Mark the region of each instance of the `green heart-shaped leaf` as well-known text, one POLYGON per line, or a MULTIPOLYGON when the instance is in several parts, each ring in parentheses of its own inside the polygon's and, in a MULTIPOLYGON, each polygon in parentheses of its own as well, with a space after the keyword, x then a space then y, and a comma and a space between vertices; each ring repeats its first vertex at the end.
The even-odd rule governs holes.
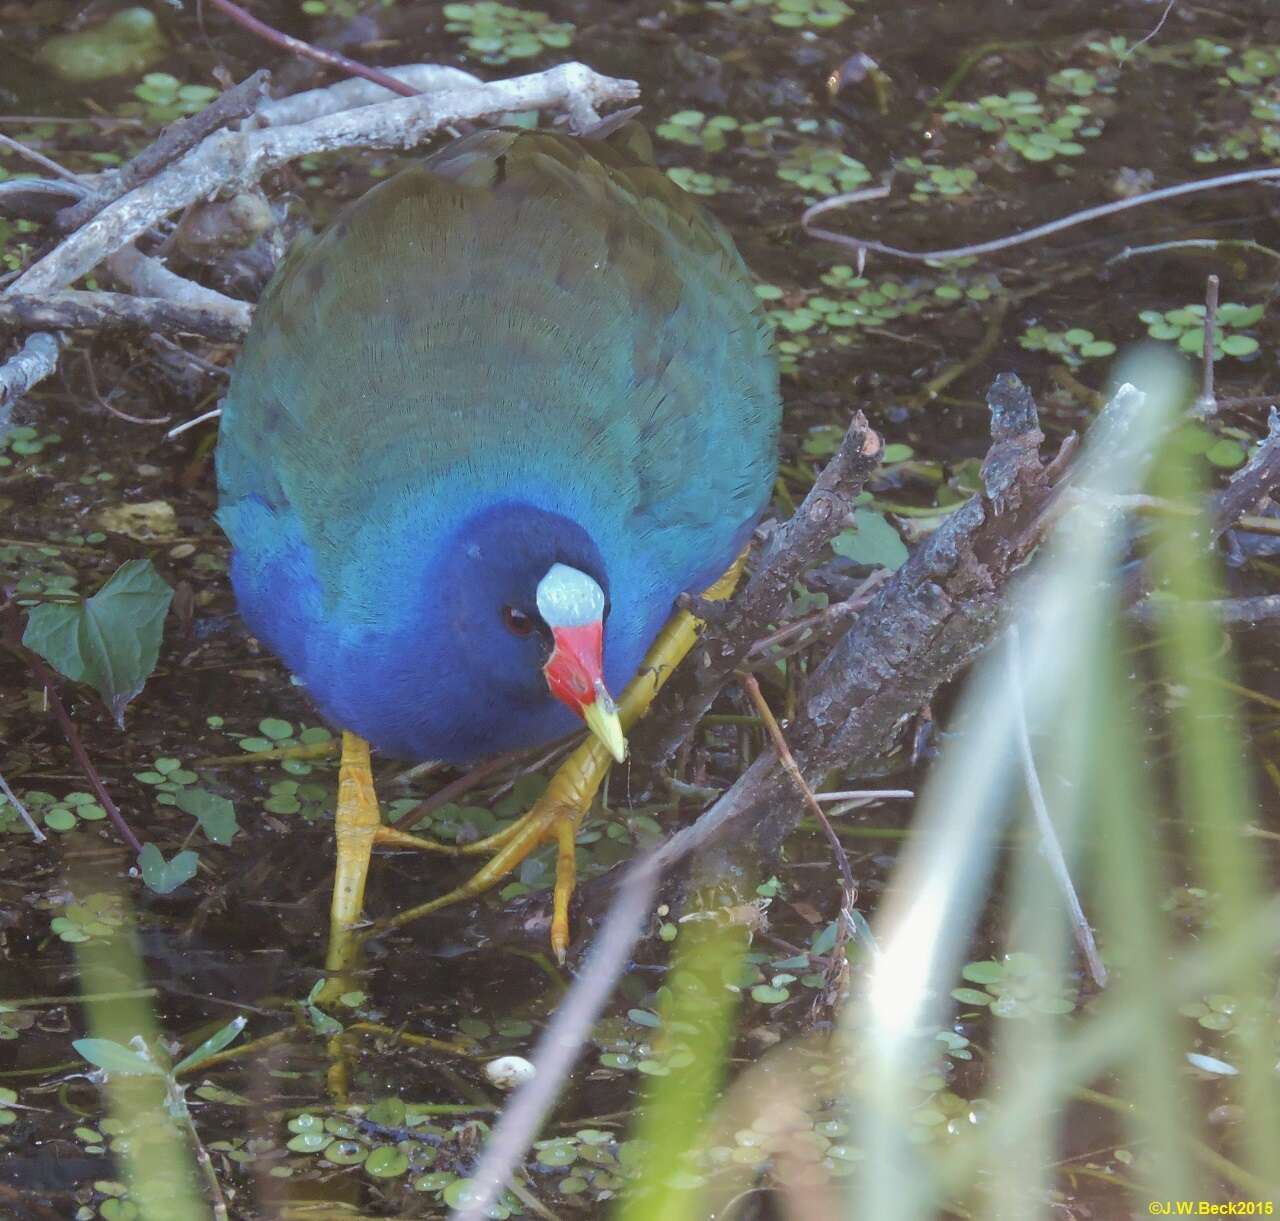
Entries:
POLYGON ((854 516, 854 529, 843 531, 832 540, 832 548, 837 554, 861 564, 896 570, 908 557, 908 550, 897 533, 882 514, 866 508, 856 510, 854 516))
POLYGON ((167 862, 155 843, 146 843, 142 848, 138 861, 145 884, 156 893, 169 894, 188 881, 195 875, 199 859, 196 851, 188 850, 180 852, 167 862))
POLYGON ((202 789, 182 789, 175 795, 175 802, 180 809, 196 818, 205 834, 212 842, 223 845, 229 844, 239 829, 233 804, 230 800, 202 789))
POLYGON ((164 621, 174 590, 161 578, 149 560, 132 560, 121 566, 96 594, 75 606, 45 603, 30 610, 22 643, 45 659, 60 673, 73 681, 89 683, 98 691, 121 727, 126 706, 140 691, 156 665, 164 621))

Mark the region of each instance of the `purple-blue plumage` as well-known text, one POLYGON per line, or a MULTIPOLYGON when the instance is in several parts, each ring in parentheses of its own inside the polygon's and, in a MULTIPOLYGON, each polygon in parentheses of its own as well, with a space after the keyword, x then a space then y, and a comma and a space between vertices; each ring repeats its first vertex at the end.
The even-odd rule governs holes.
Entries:
POLYGON ((536 584, 556 562, 587 572, 607 594, 603 666, 610 691, 621 692, 682 591, 701 590, 730 564, 768 500, 774 474, 780 409, 775 361, 748 273, 721 227, 656 169, 625 150, 638 137, 626 129, 606 143, 544 133, 500 131, 469 136, 370 192, 316 239, 292 252, 263 298, 224 406, 218 452, 220 519, 233 544, 232 581, 248 626, 286 661, 330 720, 398 757, 460 761, 561 736, 582 723, 551 697, 541 670, 549 646, 544 630, 515 635, 503 621, 510 607, 535 616, 536 584))

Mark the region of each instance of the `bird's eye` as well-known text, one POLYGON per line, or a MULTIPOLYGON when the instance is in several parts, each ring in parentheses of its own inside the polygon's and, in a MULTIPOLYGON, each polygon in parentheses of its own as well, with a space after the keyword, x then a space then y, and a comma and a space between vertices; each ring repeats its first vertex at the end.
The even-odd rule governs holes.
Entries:
POLYGON ((519 637, 525 637, 531 634, 535 627, 535 620, 533 616, 513 606, 505 606, 502 612, 503 623, 510 632, 519 637))

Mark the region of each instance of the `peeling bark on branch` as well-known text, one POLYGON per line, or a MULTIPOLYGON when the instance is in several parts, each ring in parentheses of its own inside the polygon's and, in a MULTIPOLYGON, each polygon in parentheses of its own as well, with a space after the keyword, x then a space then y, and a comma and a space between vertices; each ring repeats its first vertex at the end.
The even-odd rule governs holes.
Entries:
POLYGON ((67 291, 34 298, 19 295, 0 297, 0 329, 27 329, 88 330, 100 332, 123 331, 158 331, 168 334, 184 332, 218 340, 235 341, 244 338, 250 313, 246 304, 240 321, 222 311, 181 304, 161 298, 108 292, 67 291))
POLYGON ((697 646, 664 690, 659 703, 633 735, 634 748, 639 756, 658 762, 667 760, 687 737, 733 673, 745 660, 755 642, 781 617, 796 581, 825 544, 843 527, 866 480, 876 470, 884 447, 860 411, 854 416, 840 446, 794 515, 774 532, 743 591, 725 609, 718 608, 697 646))
MULTIPOLYGON (((799 714, 787 730, 791 753, 810 784, 837 767, 854 773, 868 769, 892 747, 899 728, 980 653, 996 632, 1011 580, 1042 540, 1049 518, 1045 511, 1059 486, 1063 463, 1041 464, 1038 451, 1043 439, 1030 395, 1015 376, 998 377, 989 396, 994 442, 983 465, 985 490, 954 511, 883 586, 810 677, 799 698, 799 714)), ((766 853, 774 850, 804 811, 793 785, 772 750, 766 750, 708 812, 658 850, 667 867, 716 838, 732 823, 740 836, 751 834, 766 853)))

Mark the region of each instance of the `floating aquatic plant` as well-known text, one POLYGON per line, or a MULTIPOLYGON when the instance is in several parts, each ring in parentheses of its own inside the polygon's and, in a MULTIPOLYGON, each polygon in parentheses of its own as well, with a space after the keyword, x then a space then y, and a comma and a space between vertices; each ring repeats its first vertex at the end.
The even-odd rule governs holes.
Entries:
POLYGON ((803 142, 790 150, 777 167, 777 176, 814 196, 829 196, 854 191, 871 180, 871 173, 862 162, 833 147, 809 142, 803 142))
POLYGON ((661 138, 692 147, 698 147, 710 154, 722 151, 727 147, 727 134, 738 130, 740 126, 738 120, 728 115, 721 114, 709 116, 700 111, 686 110, 675 113, 655 128, 655 134, 661 138))
POLYGON ((854 12, 853 8, 842 0, 727 0, 727 3, 713 3, 709 7, 741 12, 767 10, 773 24, 790 29, 831 29, 841 24, 854 12))
POLYGON ((133 91, 134 95, 142 104, 146 118, 154 123, 168 123, 203 109, 218 96, 218 90, 209 86, 184 83, 169 73, 148 73, 133 91))
POLYGON ((575 26, 566 22, 552 22, 547 14, 539 11, 517 8, 487 0, 477 2, 448 4, 443 9, 447 31, 464 35, 464 45, 485 64, 500 65, 514 59, 531 58, 548 49, 563 49, 571 46, 575 26))
MULTIPOLYGON (((1148 333, 1153 339, 1175 342, 1182 351, 1195 355, 1202 353, 1204 346, 1206 309, 1203 304, 1196 303, 1165 311, 1143 310, 1138 316, 1147 326, 1148 333)), ((1264 312, 1263 305, 1247 306, 1236 303, 1226 303, 1219 306, 1215 316, 1214 358, 1251 356, 1259 350, 1258 339, 1240 332, 1262 320, 1264 312)))
POLYGON ((1060 331, 1051 331, 1044 326, 1030 325, 1019 338, 1019 345, 1027 350, 1048 352, 1062 357, 1064 363, 1073 368, 1088 360, 1107 357, 1116 353, 1116 345, 1108 340, 1098 339, 1091 330, 1075 327, 1060 331))
POLYGON ((724 176, 695 170, 689 167, 673 167, 666 170, 668 177, 684 190, 690 193, 703 196, 710 196, 732 188, 732 180, 724 176))
POLYGON ((1033 91, 1016 89, 1005 95, 987 95, 973 102, 945 102, 943 122, 974 128, 997 135, 1024 159, 1037 162, 1050 160, 1057 156, 1079 156, 1085 151, 1080 139, 1097 137, 1102 131, 1101 123, 1087 105, 1075 102, 1048 109, 1033 91))

